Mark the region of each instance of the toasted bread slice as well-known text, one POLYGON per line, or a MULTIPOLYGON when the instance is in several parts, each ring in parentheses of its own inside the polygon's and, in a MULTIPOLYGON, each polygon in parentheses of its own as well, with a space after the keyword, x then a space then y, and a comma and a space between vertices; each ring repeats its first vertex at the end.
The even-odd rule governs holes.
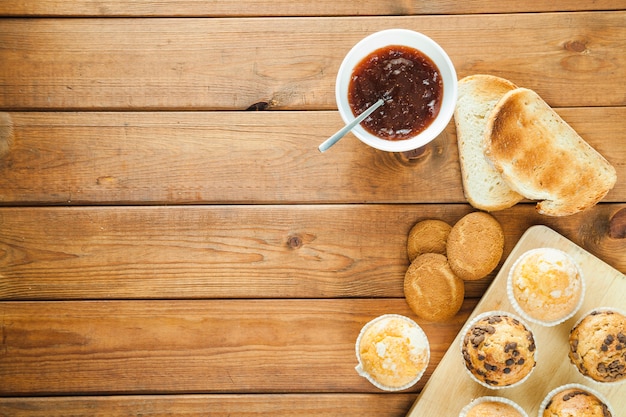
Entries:
POLYGON ((458 82, 458 99, 454 113, 461 171, 465 197, 473 207, 487 211, 494 211, 508 208, 520 201, 523 197, 511 189, 503 179, 500 173, 493 168, 485 158, 482 145, 487 119, 492 110, 505 93, 518 87, 506 79, 490 75, 479 74, 466 77, 458 82))
POLYGON ((612 189, 616 182, 616 172, 613 166, 586 142, 534 91, 520 87, 505 94, 495 107, 488 120, 484 140, 484 149, 485 155, 502 175, 510 186, 528 199, 541 200, 536 206, 539 213, 552 216, 570 215, 586 209, 596 204, 612 189))

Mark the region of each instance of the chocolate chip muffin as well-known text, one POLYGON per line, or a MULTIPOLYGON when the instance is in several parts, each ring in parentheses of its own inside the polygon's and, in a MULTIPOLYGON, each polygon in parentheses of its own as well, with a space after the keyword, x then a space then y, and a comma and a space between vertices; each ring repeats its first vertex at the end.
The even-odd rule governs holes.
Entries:
POLYGON ((458 417, 528 417, 527 415, 519 405, 506 398, 500 397, 484 396, 474 400, 463 409, 458 417))
POLYGON ((564 416, 591 417, 612 417, 613 415, 608 404, 596 393, 590 389, 584 386, 576 384, 572 384, 555 389, 547 395, 540 409, 539 417, 560 417, 564 416))
POLYGON ((435 219, 426 219, 415 224, 410 230, 407 241, 407 253, 408 257, 411 262, 420 255, 427 253, 434 253, 446 255, 446 244, 448 236, 452 227, 447 223, 441 220, 435 219))
POLYGON ((569 338, 570 351, 569 356, 570 360, 577 368, 581 374, 598 382, 617 382, 626 380, 626 316, 614 310, 607 309, 605 310, 595 310, 586 315, 572 328, 569 338))
POLYGON ((512 386, 522 382, 529 376, 536 364, 535 356, 536 348, 533 332, 518 318, 507 313, 499 312, 488 312, 477 317, 467 327, 461 342, 461 350, 466 368, 476 381, 489 388, 503 388, 512 386))

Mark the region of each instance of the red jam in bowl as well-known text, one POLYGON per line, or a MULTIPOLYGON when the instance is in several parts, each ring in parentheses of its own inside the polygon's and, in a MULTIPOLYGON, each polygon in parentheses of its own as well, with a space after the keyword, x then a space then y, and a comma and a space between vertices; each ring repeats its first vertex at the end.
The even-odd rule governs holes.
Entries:
POLYGON ((443 95, 443 81, 439 70, 434 62, 418 50, 407 46, 391 45, 376 50, 363 59, 353 70, 348 89, 348 99, 353 115, 358 116, 382 97, 386 103, 360 124, 371 134, 386 140, 404 140, 415 136, 427 128, 439 113, 443 95))

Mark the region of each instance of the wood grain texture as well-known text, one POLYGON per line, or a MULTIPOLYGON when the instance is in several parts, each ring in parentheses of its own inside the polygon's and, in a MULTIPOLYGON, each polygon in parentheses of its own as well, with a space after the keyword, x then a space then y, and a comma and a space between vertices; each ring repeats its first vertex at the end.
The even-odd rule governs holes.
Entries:
MULTIPOLYGON (((403 155, 377 151, 361 143, 351 134, 329 151, 321 155, 316 147, 341 126, 341 120, 336 111, 269 112, 175 112, 5 113, 6 126, 12 126, 11 144, 0 158, 0 204, 48 204, 253 203, 445 203, 464 202, 454 124, 450 122, 446 130, 425 148, 425 153, 412 160, 403 155)), ((614 165, 619 178, 626 178, 626 141, 616 140, 615 132, 626 131, 626 107, 590 108, 557 108, 561 116, 614 165)), ((626 182, 620 180, 603 201, 620 202, 626 194, 626 182)))
POLYGON ((0 86, 0 109, 170 109, 242 110, 257 102, 267 102, 274 109, 335 109, 334 80, 341 61, 350 48, 367 34, 392 27, 418 30, 435 39, 450 55, 460 77, 473 73, 488 72, 511 79, 516 84, 534 89, 554 107, 625 105, 626 56, 620 52, 626 48, 626 11, 529 14, 420 16, 383 18, 295 18, 213 19, 186 18, 140 19, 2 19, 0 34, 0 86), (263 48, 250 40, 263 39, 263 48))
MULTIPOLYGON (((382 393, 355 373, 354 342, 362 325, 379 314, 396 313, 414 317, 403 298, 402 283, 408 263, 404 249, 410 226, 424 218, 439 218, 453 223, 472 210, 463 196, 454 123, 420 154, 389 154, 370 149, 350 135, 324 155, 316 147, 342 125, 334 99, 335 74, 346 52, 366 34, 395 26, 413 29, 434 37, 451 56, 459 75, 493 73, 535 90, 618 169, 618 183, 602 203, 586 212, 564 218, 539 216, 529 201, 494 214, 505 230, 505 258, 528 227, 546 224, 624 273, 626 266, 623 220, 626 209, 626 142, 620 136, 626 129, 626 1, 513 2, 448 0, 427 2, 414 1, 166 0, 1 0, 0 17, 0 416, 224 416, 405 416, 499 269, 483 280, 467 283, 463 309, 449 322, 433 323, 418 319, 431 340, 432 360, 424 379, 406 393, 382 393)), ((448 398, 448 387, 436 399, 448 398)))
POLYGON ((189 417, 229 417, 234 415, 242 417, 258 417, 262 416, 291 417, 295 415, 302 417, 361 417, 366 415, 392 417, 403 417, 414 401, 417 394, 413 393, 389 394, 390 393, 350 394, 260 394, 252 395, 230 394, 186 395, 153 395, 82 397, 62 397, 0 398, 0 415, 14 417, 63 417, 70 416, 109 417, 119 417, 148 415, 154 417, 184 416, 189 417))
MULTIPOLYGON (((428 218, 438 218, 453 224, 473 209, 466 205, 319 205, 311 206, 98 207, 88 208, 0 208, 0 299, 50 300, 68 299, 313 298, 351 297, 403 297, 403 279, 407 268, 406 241, 408 232, 415 222, 428 218)), ((528 227, 538 224, 548 225, 621 271, 626 271, 626 240, 609 236, 609 220, 626 204, 602 204, 586 212, 563 218, 549 218, 539 215, 527 204, 493 214, 505 231, 505 258, 528 227)), ((498 270, 484 279, 466 284, 467 297, 481 297, 498 270)))
POLYGON ((203 16, 207 17, 276 16, 335 16, 339 15, 354 16, 377 15, 454 14, 485 13, 512 13, 581 10, 618 10, 626 8, 626 3, 622 0, 604 0, 591 2, 584 0, 569 1, 565 4, 540 0, 531 0, 523 2, 504 2, 492 0, 469 1, 461 0, 451 0, 431 2, 400 2, 396 0, 350 0, 338 2, 331 0, 306 1, 280 0, 261 0, 247 1, 244 7, 240 1, 230 0, 211 1, 203 0, 133 0, 132 2, 119 0, 102 1, 77 0, 70 2, 62 0, 3 0, 0 4, 0 15, 17 16, 203 16))
MULTIPOLYGON (((354 344, 362 325, 379 315, 389 313, 412 315, 403 299, 351 300, 230 300, 163 301, 23 302, 1 302, 0 395, 65 394, 220 393, 377 392, 376 388, 356 373, 354 344)), ((475 304, 475 300, 468 300, 456 318, 445 323, 434 324, 418 320, 428 336, 431 347, 431 361, 425 377, 411 392, 420 390, 475 304)))

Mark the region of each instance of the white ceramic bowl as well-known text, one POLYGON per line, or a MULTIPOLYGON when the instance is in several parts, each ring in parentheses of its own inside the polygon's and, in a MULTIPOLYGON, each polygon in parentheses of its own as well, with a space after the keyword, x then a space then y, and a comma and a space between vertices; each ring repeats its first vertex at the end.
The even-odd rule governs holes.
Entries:
POLYGON ((427 144, 438 136, 447 126, 453 115, 457 99, 458 92, 456 71, 452 62, 444 50, 432 39, 420 33, 404 29, 389 29, 371 34, 356 44, 345 57, 340 67, 337 75, 335 93, 339 112, 344 122, 348 123, 355 119, 348 101, 348 90, 353 70, 366 56, 381 48, 392 45, 400 45, 410 47, 418 50, 432 60, 438 68, 443 80, 443 97, 439 113, 430 125, 424 130, 412 137, 402 140, 386 140, 369 133, 360 124, 351 131, 355 136, 368 145, 380 150, 392 152, 404 152, 419 148, 427 144))

